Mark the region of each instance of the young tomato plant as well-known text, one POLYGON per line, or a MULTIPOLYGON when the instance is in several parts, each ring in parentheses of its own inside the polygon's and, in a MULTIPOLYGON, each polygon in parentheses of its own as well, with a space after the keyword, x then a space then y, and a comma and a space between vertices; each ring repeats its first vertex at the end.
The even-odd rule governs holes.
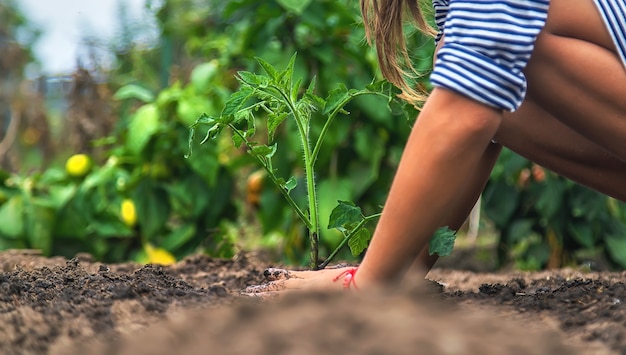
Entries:
POLYGON ((256 58, 266 75, 259 75, 246 71, 239 72, 237 78, 241 87, 227 100, 219 118, 203 114, 192 126, 190 132, 190 155, 196 129, 203 124, 209 127, 203 143, 216 137, 227 127, 232 131, 232 141, 236 147, 245 146, 249 154, 253 156, 265 170, 271 181, 275 184, 290 206, 307 228, 310 244, 310 269, 324 268, 347 243, 353 255, 357 256, 365 250, 371 237, 371 232, 364 226, 370 221, 377 218, 380 214, 365 216, 361 213, 361 209, 351 202, 340 201, 331 214, 328 229, 335 228, 342 232, 344 238, 327 259, 319 263, 319 243, 320 227, 317 192, 315 182, 315 164, 327 133, 331 125, 339 114, 350 114, 343 108, 354 98, 365 95, 375 95, 385 97, 390 107, 402 107, 406 104, 397 99, 392 86, 385 81, 373 82, 363 90, 349 89, 341 84, 325 98, 315 95, 315 79, 304 90, 301 80, 294 81, 293 77, 295 54, 291 59, 286 69, 279 71, 261 58, 256 58), (272 159, 278 148, 274 140, 276 129, 287 119, 294 119, 302 148, 306 186, 307 206, 303 209, 289 194, 298 185, 295 176, 286 180, 279 176, 272 163, 272 159), (267 145, 254 140, 257 117, 264 117, 267 125, 267 145), (311 132, 311 120, 319 116, 325 120, 322 130, 315 138, 311 132), (316 112, 322 114, 313 116, 316 112))

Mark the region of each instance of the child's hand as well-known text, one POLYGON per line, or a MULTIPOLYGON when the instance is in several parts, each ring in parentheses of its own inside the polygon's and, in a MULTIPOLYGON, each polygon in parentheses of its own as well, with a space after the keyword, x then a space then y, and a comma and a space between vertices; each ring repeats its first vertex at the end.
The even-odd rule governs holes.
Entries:
POLYGON ((251 286, 247 287, 242 293, 242 295, 264 298, 273 298, 281 296, 293 291, 327 291, 349 289, 357 289, 355 275, 356 271, 356 267, 341 267, 337 268, 332 268, 316 271, 291 271, 283 269, 269 268, 264 271, 264 277, 268 282, 264 284, 251 286))

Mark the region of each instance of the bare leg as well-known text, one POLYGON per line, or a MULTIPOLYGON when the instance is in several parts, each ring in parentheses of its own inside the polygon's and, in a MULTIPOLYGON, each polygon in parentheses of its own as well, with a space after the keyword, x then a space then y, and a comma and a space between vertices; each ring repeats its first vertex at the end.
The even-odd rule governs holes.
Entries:
MULTIPOLYGON (((626 185, 622 182, 626 180, 626 163, 608 152, 597 144, 592 142, 566 125, 544 110, 531 100, 526 100, 520 109, 514 113, 506 114, 496 136, 497 141, 513 151, 542 166, 570 179, 622 200, 626 199, 626 185)), ((428 272, 437 260, 437 256, 428 256, 428 247, 425 247, 417 258, 414 268, 428 272)), ((466 216, 465 211, 472 206, 475 200, 472 195, 458 201, 464 201, 466 209, 460 210, 456 220, 451 219, 450 228, 455 229, 462 224, 466 216)), ((475 182, 476 186, 485 183, 485 177, 477 174, 475 182)), ((486 173, 490 173, 489 160, 486 156, 484 168, 486 173)))
POLYGON ((545 30, 537 40, 534 53, 525 71, 529 85, 527 99, 520 109, 514 113, 506 113, 495 138, 505 146, 525 157, 563 176, 626 202, 626 185, 622 184, 626 176, 626 93, 626 70, 617 55, 598 13, 590 1, 578 1, 570 10, 571 2, 564 1, 552 1, 550 14, 545 30))
MULTIPOLYGON (((577 6, 570 8, 571 4, 564 1, 553 1, 547 27, 537 41, 534 54, 526 70, 529 86, 527 99, 520 109, 513 113, 506 113, 495 138, 500 143, 521 155, 565 177, 616 198, 626 201, 626 186, 622 183, 626 178, 626 145, 622 143, 626 134, 626 71, 616 54, 611 40, 592 2, 580 2, 577 6)), ((437 257, 429 257, 427 245, 417 258, 415 266, 429 270, 436 261, 437 257)), ((477 175, 476 187, 483 183, 483 176, 477 175)), ((461 199, 468 204, 474 203, 471 198, 461 199)), ((451 219, 451 225, 462 223, 451 219)))

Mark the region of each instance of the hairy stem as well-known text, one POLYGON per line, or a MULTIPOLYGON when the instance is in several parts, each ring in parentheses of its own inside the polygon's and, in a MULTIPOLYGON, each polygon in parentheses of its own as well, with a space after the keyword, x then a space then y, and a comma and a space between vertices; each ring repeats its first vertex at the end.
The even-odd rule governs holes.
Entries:
POLYGON ((309 135, 309 128, 307 124, 310 120, 305 120, 295 106, 293 101, 289 95, 279 88, 274 86, 274 89, 279 91, 294 117, 299 131, 304 154, 305 170, 307 189, 307 196, 309 207, 309 218, 310 222, 309 233, 309 239, 311 248, 310 253, 310 268, 316 271, 319 258, 319 231, 318 208, 316 190, 314 176, 314 163, 313 156, 311 151, 309 135))
MULTIPOLYGON (((254 156, 257 160, 265 170, 272 181, 277 187, 285 199, 302 221, 308 229, 312 228, 311 222, 302 210, 295 202, 288 192, 284 187, 279 181, 272 170, 271 165, 259 156, 254 156)), ((228 124, 231 128, 243 141, 246 146, 251 149, 249 142, 239 130, 231 124, 228 124)))

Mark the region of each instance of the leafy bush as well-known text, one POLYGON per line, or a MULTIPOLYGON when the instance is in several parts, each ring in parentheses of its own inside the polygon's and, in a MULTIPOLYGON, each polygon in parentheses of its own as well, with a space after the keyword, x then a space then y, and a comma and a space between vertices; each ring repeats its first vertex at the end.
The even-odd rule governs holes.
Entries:
POLYGON ((122 87, 115 96, 120 100, 146 101, 124 121, 126 125, 118 135, 105 140, 115 142, 105 163, 91 167, 90 158, 84 155, 76 155, 68 159, 65 170, 51 168, 40 174, 24 177, 4 173, 0 188, 0 248, 39 248, 46 254, 73 256, 76 252, 89 252, 99 259, 110 261, 121 261, 133 258, 140 261, 166 251, 180 257, 204 247, 215 255, 228 256, 235 251, 233 242, 222 237, 216 230, 221 221, 234 213, 230 195, 233 188, 232 177, 218 160, 218 150, 214 147, 196 147, 204 153, 188 160, 183 159, 187 146, 189 115, 196 116, 206 108, 206 103, 199 109, 188 102, 198 102, 196 95, 206 96, 213 93, 209 83, 215 78, 206 72, 206 67, 199 66, 193 77, 192 83, 186 86, 174 85, 155 96, 151 92, 136 86, 122 87))
POLYGON ((483 195, 486 215, 500 232, 499 247, 500 265, 513 262, 520 268, 534 270, 550 267, 581 264, 596 261, 606 255, 617 267, 626 268, 626 205, 623 203, 544 170, 507 150, 504 150, 483 195))

